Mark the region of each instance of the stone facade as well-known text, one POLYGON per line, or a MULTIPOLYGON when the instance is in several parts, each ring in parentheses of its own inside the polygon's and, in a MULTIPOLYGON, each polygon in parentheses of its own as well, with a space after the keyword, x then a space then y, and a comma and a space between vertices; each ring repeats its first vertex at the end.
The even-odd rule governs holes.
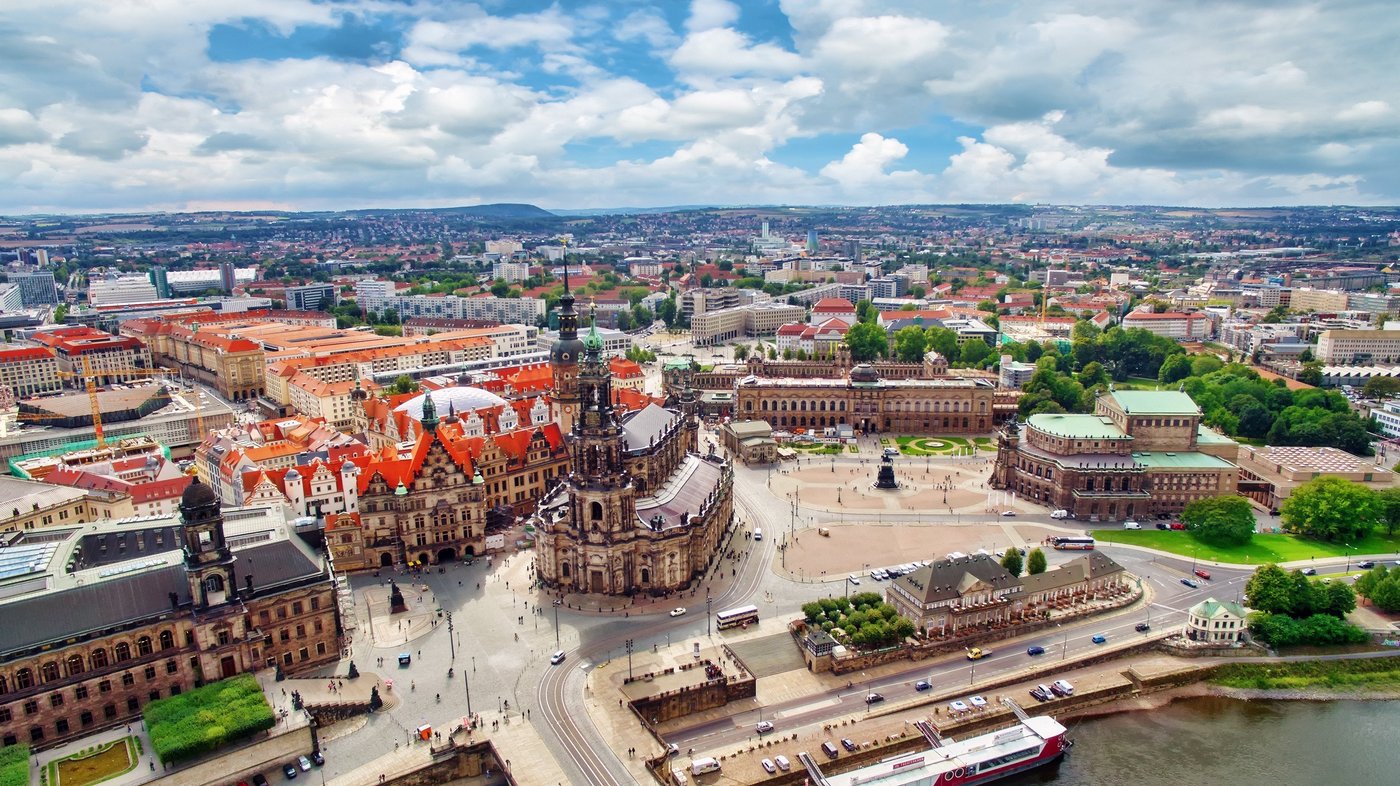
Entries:
POLYGON ((956 379, 883 379, 875 368, 864 364, 854 367, 846 378, 797 378, 779 379, 750 377, 738 382, 735 417, 765 420, 776 429, 820 429, 846 424, 863 433, 943 434, 948 433, 986 433, 994 427, 994 385, 980 380, 956 379))
POLYGON ((1184 392, 1112 392, 1099 398, 1094 415, 1044 414, 1030 416, 1023 431, 1014 421, 1000 434, 997 460, 992 477, 992 487, 1005 489, 1054 509, 1064 509, 1083 521, 1116 520, 1178 513, 1193 500, 1237 493, 1241 470, 1218 455, 1219 445, 1212 445, 1209 453, 1202 451, 1199 439, 1201 412, 1184 392))
POLYGON ((732 522, 732 467, 718 457, 695 454, 698 430, 693 397, 685 397, 677 410, 652 404, 620 420, 613 404, 610 370, 602 355, 602 341, 593 330, 584 342, 585 354, 576 378, 580 408, 570 440, 571 472, 541 503, 536 518, 539 536, 536 568, 544 585, 564 591, 625 596, 642 592, 658 595, 688 587, 714 559, 722 535, 732 522))
MULTIPOLYGON (((0 609, 8 620, 31 618, 35 629, 6 632, 0 658, 0 744, 24 743, 43 748, 138 719, 145 703, 233 675, 277 666, 290 674, 335 662, 341 655, 341 629, 332 580, 319 561, 286 539, 232 550, 225 540, 219 502, 207 485, 194 482, 181 499, 181 526, 160 527, 169 540, 152 539, 149 519, 143 522, 145 541, 183 547, 185 558, 174 566, 123 575, 38 596, 10 601, 0 609), (63 613, 77 604, 84 612, 63 613)), ((127 530, 122 537, 143 538, 143 530, 127 530)), ((160 553, 146 552, 141 559, 158 558, 160 553)))

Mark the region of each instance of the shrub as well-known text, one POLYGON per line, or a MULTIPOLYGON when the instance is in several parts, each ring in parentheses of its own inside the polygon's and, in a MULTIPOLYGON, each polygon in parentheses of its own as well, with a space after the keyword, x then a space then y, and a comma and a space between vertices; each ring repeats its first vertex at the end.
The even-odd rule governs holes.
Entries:
POLYGON ((253 675, 241 675, 207 685, 180 695, 154 701, 147 705, 143 713, 156 755, 164 762, 179 761, 208 753, 231 742, 270 728, 275 724, 275 717, 253 675))

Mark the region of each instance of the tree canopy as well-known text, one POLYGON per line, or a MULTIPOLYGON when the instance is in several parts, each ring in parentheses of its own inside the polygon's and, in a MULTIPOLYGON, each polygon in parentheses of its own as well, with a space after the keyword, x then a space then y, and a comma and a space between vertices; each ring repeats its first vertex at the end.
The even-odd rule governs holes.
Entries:
POLYGON ((1219 496, 1192 501, 1185 508, 1179 518, 1198 540, 1209 544, 1223 546, 1238 546, 1249 542, 1254 533, 1256 524, 1252 508, 1247 499, 1237 496, 1219 496))
POLYGON ((924 330, 916 326, 907 326, 896 332, 894 338, 895 353, 898 359, 907 362, 920 362, 928 348, 928 337, 924 330))
POLYGON ((1389 613, 1400 612, 1400 568, 1389 569, 1384 565, 1379 565, 1360 576, 1355 583, 1355 592, 1365 597, 1378 608, 1389 613))
POLYGON ((1328 541, 1343 542, 1358 540, 1366 536, 1383 519, 1384 507, 1381 498, 1376 492, 1361 484, 1333 476, 1323 476, 1314 479, 1297 488, 1281 507, 1281 520, 1287 531, 1328 541))
POLYGON ((1047 568, 1047 560, 1043 551, 1039 547, 1031 549, 1027 556, 1027 574, 1034 575, 1044 573, 1047 568))
POLYGON ((885 329, 879 325, 872 322, 859 322, 848 330, 845 339, 846 344, 850 349, 853 360, 864 362, 872 361, 885 356, 888 351, 887 335, 885 329))

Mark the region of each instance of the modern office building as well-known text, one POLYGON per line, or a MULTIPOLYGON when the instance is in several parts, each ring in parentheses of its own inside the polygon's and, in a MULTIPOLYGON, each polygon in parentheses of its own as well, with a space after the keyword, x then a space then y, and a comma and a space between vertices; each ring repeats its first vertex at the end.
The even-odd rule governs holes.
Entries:
POLYGON ((803 306, 769 302, 762 302, 695 315, 691 321, 692 339, 697 346, 720 344, 740 338, 774 336, 782 325, 805 320, 807 311, 803 306))
POLYGON ((1203 340, 1209 338, 1212 330, 1212 319, 1204 312, 1176 313, 1154 313, 1150 311, 1133 311, 1124 316, 1121 323, 1125 329, 1140 328, 1160 336, 1182 340, 1203 340))
POLYGON ((53 272, 41 270, 30 272, 12 272, 7 275, 8 282, 20 285, 22 303, 26 307, 41 307, 47 305, 56 305, 60 302, 53 272))
POLYGON ((1400 330, 1327 330, 1319 333, 1316 354, 1316 360, 1329 365, 1383 363, 1390 363, 1400 360, 1400 330))
POLYGON ((336 305, 336 291, 334 285, 327 283, 321 283, 300 286, 286 287, 284 291, 287 309, 295 311, 326 311, 336 305))

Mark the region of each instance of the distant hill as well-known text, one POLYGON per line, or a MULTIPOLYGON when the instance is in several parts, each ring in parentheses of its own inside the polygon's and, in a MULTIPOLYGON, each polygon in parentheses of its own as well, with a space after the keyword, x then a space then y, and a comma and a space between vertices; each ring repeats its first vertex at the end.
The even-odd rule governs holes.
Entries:
POLYGON ((346 215, 365 215, 407 213, 429 213, 446 215, 470 216, 488 219, 529 219, 558 218, 556 214, 534 205, 521 203, 494 203, 479 205, 438 208, 372 208, 344 211, 346 215))

